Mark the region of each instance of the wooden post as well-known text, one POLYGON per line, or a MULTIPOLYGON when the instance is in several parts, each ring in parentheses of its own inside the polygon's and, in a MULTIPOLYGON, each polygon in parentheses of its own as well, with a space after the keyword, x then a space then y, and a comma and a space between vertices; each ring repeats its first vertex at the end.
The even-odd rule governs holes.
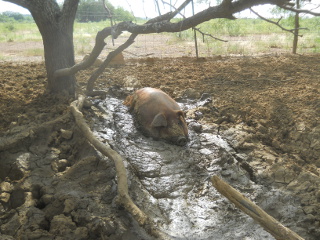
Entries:
MULTIPOLYGON (((298 43, 299 25, 299 14, 297 11, 295 14, 295 28, 294 33, 293 46, 292 53, 295 54, 296 54, 297 50, 298 43)), ((300 0, 296 0, 296 8, 299 9, 300 7, 300 0)))
POLYGON ((264 211, 247 198, 242 195, 242 194, 225 182, 220 179, 216 176, 213 176, 211 179, 212 184, 218 191, 232 202, 238 208, 251 217, 256 221, 268 232, 277 240, 302 240, 304 239, 294 232, 284 226, 279 222, 264 211))
MULTIPOLYGON (((199 55, 198 52, 197 37, 196 30, 197 29, 193 28, 194 34, 194 38, 196 53, 196 57, 198 60, 199 55)), ((193 0, 191 1, 192 5, 192 10, 194 16, 194 4, 193 0)))

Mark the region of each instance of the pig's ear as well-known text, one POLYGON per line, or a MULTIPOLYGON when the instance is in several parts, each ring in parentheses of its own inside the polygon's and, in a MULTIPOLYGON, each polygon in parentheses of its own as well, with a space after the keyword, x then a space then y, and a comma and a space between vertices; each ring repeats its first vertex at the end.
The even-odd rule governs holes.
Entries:
POLYGON ((162 113, 160 113, 156 115, 153 120, 151 124, 152 127, 166 127, 167 125, 167 120, 164 114, 162 113))

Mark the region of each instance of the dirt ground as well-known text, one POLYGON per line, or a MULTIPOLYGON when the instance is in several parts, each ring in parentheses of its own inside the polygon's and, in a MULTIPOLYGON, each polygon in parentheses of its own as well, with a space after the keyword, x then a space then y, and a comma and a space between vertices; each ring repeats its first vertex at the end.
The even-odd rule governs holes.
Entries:
MULTIPOLYGON (((250 156, 248 163, 254 171, 252 179, 266 184, 270 184, 291 192, 301 201, 301 207, 308 218, 301 226, 310 229, 311 236, 320 237, 320 219, 320 109, 320 55, 267 55, 256 57, 233 57, 221 56, 197 59, 188 57, 174 58, 148 58, 127 60, 125 65, 106 69, 96 84, 96 88, 103 89, 113 87, 133 89, 148 86, 162 89, 177 100, 183 97, 199 99, 204 92, 213 95, 212 105, 188 111, 186 117, 198 119, 202 124, 218 126, 220 134, 226 138, 239 153, 244 153, 250 156)), ((68 111, 69 101, 58 99, 45 93, 46 77, 44 63, 1 62, 0 67, 0 137, 12 135, 29 127, 33 127, 55 119, 68 111)), ((12 194, 12 190, 4 190, 3 181, 10 182, 14 185, 16 180, 10 178, 7 172, 0 170, 1 190, 1 220, 3 225, 10 215, 4 206, 8 203, 7 193, 12 194)), ((83 87, 94 67, 77 74, 79 86, 83 87)), ((3 226, 2 233, 13 236, 3 226)))

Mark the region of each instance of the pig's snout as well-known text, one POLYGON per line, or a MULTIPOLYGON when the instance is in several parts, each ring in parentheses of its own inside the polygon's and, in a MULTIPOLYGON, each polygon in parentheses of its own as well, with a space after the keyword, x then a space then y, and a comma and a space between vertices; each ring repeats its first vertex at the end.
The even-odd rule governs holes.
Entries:
POLYGON ((177 143, 178 145, 183 146, 187 144, 188 139, 185 137, 184 136, 180 136, 179 138, 178 136, 177 143))

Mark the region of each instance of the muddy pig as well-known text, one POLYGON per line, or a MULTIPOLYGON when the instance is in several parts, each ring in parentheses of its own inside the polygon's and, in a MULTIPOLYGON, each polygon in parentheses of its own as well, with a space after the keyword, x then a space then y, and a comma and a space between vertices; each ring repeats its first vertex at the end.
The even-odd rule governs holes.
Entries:
POLYGON ((127 97, 124 103, 125 105, 129 106, 129 110, 133 113, 137 126, 145 135, 150 136, 156 139, 161 139, 182 146, 186 144, 188 140, 188 131, 184 116, 184 112, 180 109, 179 105, 169 96, 161 90, 152 88, 143 88, 136 91, 134 94, 127 97))

